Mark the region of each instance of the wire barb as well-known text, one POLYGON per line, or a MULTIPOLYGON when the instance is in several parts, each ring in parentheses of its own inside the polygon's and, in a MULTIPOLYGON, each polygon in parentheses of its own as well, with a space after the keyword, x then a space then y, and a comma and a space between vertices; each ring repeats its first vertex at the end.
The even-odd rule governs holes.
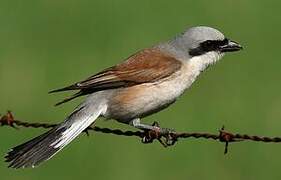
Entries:
MULTIPOLYGON (((89 136, 89 131, 94 131, 107 134, 111 134, 121 136, 125 136, 130 137, 132 136, 141 138, 143 143, 151 143, 155 140, 157 140, 165 147, 171 146, 175 144, 179 139, 188 138, 196 138, 196 139, 200 138, 209 139, 221 142, 225 144, 224 149, 224 154, 228 153, 229 144, 235 142, 239 142, 247 140, 250 141, 269 143, 277 143, 281 142, 281 137, 273 137, 255 136, 244 134, 236 134, 226 131, 224 126, 220 129, 218 134, 206 133, 195 132, 191 133, 187 132, 177 132, 169 130, 162 132, 156 130, 142 131, 124 131, 117 129, 113 129, 98 127, 97 126, 93 127, 89 126, 84 132, 89 136)), ((17 129, 20 127, 31 128, 44 128, 46 129, 55 127, 58 124, 40 123, 31 123, 18 120, 14 119, 14 117, 11 111, 7 111, 7 113, 0 118, 0 126, 8 126, 17 129)), ((159 127, 159 123, 155 122, 154 121, 153 125, 159 127)))

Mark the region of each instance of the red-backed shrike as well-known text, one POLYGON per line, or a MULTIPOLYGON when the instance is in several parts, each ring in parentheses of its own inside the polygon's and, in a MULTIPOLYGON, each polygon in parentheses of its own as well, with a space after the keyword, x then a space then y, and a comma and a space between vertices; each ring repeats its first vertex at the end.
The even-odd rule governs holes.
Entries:
POLYGON ((50 158, 63 148, 96 120, 100 116, 109 119, 113 119, 123 123, 129 124, 135 127, 144 130, 148 130, 156 127, 140 123, 141 118, 157 112, 167 107, 176 101, 179 96, 187 89, 191 86, 201 72, 205 70, 208 66, 216 62, 227 52, 237 51, 243 48, 239 44, 226 38, 222 33, 215 29, 208 27, 201 26, 191 28, 171 40, 140 51, 128 58, 122 63, 106 69, 84 80, 64 88, 52 91, 53 92, 76 90, 80 91, 71 97, 57 104, 61 104, 79 96, 88 95, 85 101, 74 110, 64 121, 54 128, 47 132, 27 142, 13 148, 8 153, 5 160, 10 163, 9 167, 18 168, 33 167, 50 158))

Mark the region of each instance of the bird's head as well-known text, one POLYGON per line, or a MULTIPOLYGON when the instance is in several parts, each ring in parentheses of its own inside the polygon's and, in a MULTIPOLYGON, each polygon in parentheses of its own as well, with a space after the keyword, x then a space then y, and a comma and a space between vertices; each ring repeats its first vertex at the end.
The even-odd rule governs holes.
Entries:
POLYGON ((194 27, 189 29, 182 34, 181 37, 183 45, 186 46, 187 49, 190 56, 196 56, 204 54, 213 51, 219 53, 238 51, 242 49, 242 46, 238 44, 238 43, 227 38, 219 31, 213 28, 204 26, 197 26, 199 27, 194 27))
POLYGON ((185 56, 187 56, 189 60, 193 59, 197 59, 197 64, 201 64, 205 66, 208 66, 219 60, 225 53, 230 52, 238 51, 242 49, 242 46, 238 43, 229 39, 229 38, 225 37, 223 33, 222 33, 216 29, 210 27, 202 26, 193 27, 188 29, 184 32, 176 37, 171 42, 175 48, 179 51, 184 52, 185 56))

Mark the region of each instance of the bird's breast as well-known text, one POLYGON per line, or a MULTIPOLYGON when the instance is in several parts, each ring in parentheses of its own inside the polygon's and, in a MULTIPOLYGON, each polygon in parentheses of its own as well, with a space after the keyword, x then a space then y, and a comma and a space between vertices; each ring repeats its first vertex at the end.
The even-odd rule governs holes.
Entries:
POLYGON ((109 102, 108 107, 107 117, 110 118, 116 119, 120 121, 126 122, 134 118, 143 117, 148 115, 159 111, 165 108, 174 102, 192 83, 196 78, 190 73, 188 64, 183 64, 180 70, 168 77, 159 81, 151 83, 145 83, 138 85, 125 88, 116 89, 112 95, 109 102))

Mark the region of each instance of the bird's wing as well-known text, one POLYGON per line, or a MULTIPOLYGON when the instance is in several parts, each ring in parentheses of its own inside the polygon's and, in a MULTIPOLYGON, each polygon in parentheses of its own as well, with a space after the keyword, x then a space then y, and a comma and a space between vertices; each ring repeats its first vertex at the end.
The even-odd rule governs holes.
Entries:
POLYGON ((181 66, 181 62, 173 57, 169 55, 163 53, 156 49, 146 49, 135 54, 130 57, 122 63, 112 67, 106 69, 84 80, 63 88, 51 91, 50 93, 63 91, 76 90, 80 90, 78 93, 62 102, 56 105, 63 103, 72 99, 79 96, 103 90, 109 89, 113 89, 123 87, 127 87, 137 85, 143 83, 154 82, 162 79, 170 75, 179 70, 181 66))
POLYGON ((165 55, 158 50, 152 50, 150 49, 141 51, 130 57, 122 63, 112 67, 106 69, 84 80, 67 87, 51 91, 51 92, 55 92, 73 90, 91 91, 91 92, 122 87, 126 87, 143 83, 154 82, 166 77, 170 75, 179 70, 181 66, 181 62, 172 57, 168 55, 165 55))

